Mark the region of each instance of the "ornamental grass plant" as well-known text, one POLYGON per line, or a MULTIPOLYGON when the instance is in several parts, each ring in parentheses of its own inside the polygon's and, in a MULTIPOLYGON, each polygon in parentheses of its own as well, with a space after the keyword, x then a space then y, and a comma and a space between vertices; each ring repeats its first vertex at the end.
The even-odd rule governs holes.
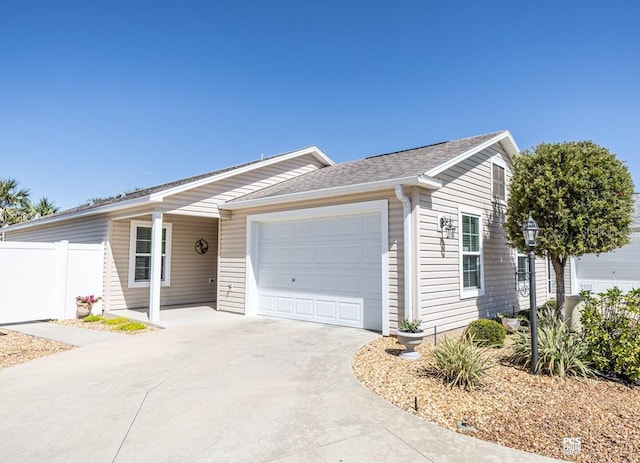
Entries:
POLYGON ((474 335, 472 334, 454 338, 447 337, 439 344, 433 348, 433 355, 435 359, 435 364, 434 369, 438 376, 442 377, 447 384, 452 387, 455 386, 462 387, 472 391, 481 383, 482 378, 489 369, 495 366, 495 361, 490 356, 488 352, 488 348, 478 346, 474 341, 474 335))

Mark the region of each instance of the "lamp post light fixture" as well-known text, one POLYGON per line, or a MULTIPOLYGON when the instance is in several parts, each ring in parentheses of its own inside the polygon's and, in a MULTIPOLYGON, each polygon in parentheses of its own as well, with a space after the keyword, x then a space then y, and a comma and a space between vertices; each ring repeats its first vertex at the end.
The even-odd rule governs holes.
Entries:
POLYGON ((539 228, 534 220, 531 216, 522 227, 525 243, 528 248, 529 270, 530 306, 531 350, 532 348, 532 374, 538 374, 538 352, 537 329, 537 311, 535 273, 535 249, 539 228))

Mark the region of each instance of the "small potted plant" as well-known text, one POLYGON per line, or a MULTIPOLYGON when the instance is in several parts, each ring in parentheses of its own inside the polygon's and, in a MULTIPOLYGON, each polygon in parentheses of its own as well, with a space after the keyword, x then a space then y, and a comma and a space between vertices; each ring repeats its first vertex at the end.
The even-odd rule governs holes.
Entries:
POLYGON ((508 333, 513 333, 517 332, 520 326, 520 320, 518 314, 509 312, 499 313, 499 317, 503 326, 508 333))
POLYGON ((419 353, 415 351, 415 348, 421 344, 426 334, 421 327, 421 320, 417 320, 411 321, 405 318, 399 323, 399 327, 396 332, 397 338, 399 343, 405 346, 406 349, 400 355, 401 358, 411 360, 419 359, 421 357, 419 353))
POLYGON ((76 317, 81 319, 84 318, 90 314, 92 310, 93 304, 97 303, 102 297, 95 297, 93 294, 88 296, 76 296, 76 317))

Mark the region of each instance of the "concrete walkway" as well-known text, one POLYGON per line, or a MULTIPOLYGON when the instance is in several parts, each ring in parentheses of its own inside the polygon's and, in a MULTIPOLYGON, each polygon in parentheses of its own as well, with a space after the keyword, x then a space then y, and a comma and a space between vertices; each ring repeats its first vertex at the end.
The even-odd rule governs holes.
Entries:
POLYGON ((87 329, 46 322, 32 322, 28 323, 5 325, 0 327, 7 330, 15 331, 41 338, 58 341, 77 346, 86 346, 98 342, 121 338, 126 335, 119 333, 87 329))
POLYGON ((540 462, 553 460, 513 450, 451 432, 406 413, 369 392, 351 374, 350 359, 357 348, 377 335, 360 330, 273 319, 224 316, 212 323, 187 326, 99 342, 0 371, 0 454, 5 461, 36 462, 287 462, 540 462))

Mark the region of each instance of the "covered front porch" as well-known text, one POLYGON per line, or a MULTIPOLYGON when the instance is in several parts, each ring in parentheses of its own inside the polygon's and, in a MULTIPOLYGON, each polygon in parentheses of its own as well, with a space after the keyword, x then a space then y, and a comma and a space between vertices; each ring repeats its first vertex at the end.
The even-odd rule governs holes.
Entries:
POLYGON ((112 315, 121 314, 129 318, 159 324, 166 318, 169 323, 189 314, 215 312, 217 295, 217 262, 219 218, 155 211, 111 219, 105 271, 105 310, 112 315))

